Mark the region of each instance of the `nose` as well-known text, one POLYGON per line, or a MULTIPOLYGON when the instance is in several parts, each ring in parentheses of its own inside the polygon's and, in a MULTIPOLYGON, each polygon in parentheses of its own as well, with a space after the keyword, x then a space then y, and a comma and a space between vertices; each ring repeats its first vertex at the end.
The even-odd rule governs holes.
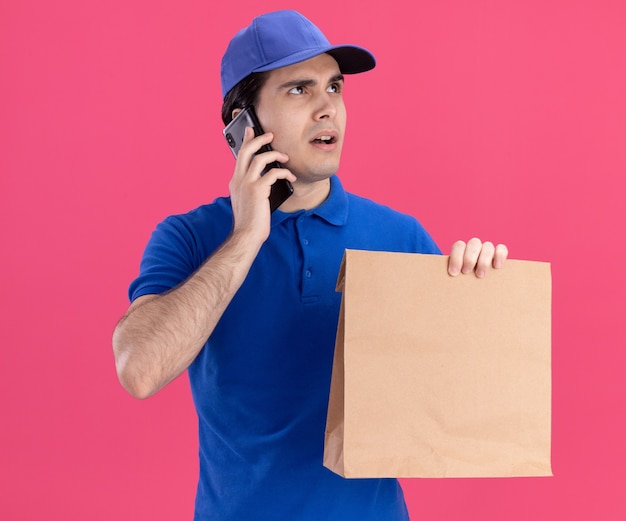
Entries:
POLYGON ((337 113, 337 107, 334 100, 328 92, 324 92, 319 95, 317 102, 317 105, 314 114, 314 119, 317 121, 327 119, 333 120, 337 113))

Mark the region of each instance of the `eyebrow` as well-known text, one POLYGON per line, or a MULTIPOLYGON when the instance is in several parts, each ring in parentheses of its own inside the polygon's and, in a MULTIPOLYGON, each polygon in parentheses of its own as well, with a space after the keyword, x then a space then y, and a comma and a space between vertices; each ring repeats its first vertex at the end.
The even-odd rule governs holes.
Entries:
MULTIPOLYGON (((294 87, 300 87, 298 86, 306 87, 313 86, 317 85, 317 81, 313 79, 302 78, 290 80, 282 84, 278 88, 278 90, 286 89, 290 89, 294 87)), ((340 73, 333 76, 329 79, 328 84, 336 83, 344 80, 344 75, 340 73)))

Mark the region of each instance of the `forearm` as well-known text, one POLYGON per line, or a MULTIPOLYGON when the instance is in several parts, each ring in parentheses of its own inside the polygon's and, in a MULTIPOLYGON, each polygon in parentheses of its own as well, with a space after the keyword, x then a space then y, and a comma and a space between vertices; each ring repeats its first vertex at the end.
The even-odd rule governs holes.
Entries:
POLYGON ((161 295, 147 296, 137 300, 118 324, 113 335, 113 345, 118 376, 123 386, 135 397, 144 398, 155 393, 182 373, 193 361, 206 342, 232 298, 243 282, 258 251, 260 244, 244 234, 233 234, 225 242, 189 279, 175 289, 161 295))

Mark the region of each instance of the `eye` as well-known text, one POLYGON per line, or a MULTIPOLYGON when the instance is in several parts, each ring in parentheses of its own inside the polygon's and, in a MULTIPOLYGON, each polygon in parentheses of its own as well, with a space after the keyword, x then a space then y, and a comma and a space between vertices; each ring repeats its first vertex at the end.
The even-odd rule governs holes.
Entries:
POLYGON ((342 89, 341 88, 341 84, 337 83, 331 83, 327 88, 327 92, 334 93, 340 93, 342 89))
POLYGON ((292 88, 287 92, 290 94, 303 94, 304 92, 304 87, 300 86, 297 86, 292 88))

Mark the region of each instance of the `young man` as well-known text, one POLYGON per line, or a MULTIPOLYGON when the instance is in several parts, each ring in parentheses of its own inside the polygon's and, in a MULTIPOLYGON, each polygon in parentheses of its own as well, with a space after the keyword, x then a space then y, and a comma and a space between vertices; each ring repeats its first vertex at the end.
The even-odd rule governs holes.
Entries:
MULTIPOLYGON (((113 342, 120 383, 139 399, 152 395, 187 369, 199 420, 200 474, 196 500, 195 520, 405 520, 408 516, 401 489, 396 479, 343 479, 322 466, 324 429, 340 297, 334 288, 344 248, 440 254, 434 241, 414 218, 345 192, 337 176, 346 123, 346 110, 342 96, 344 74, 364 72, 376 64, 370 52, 356 46, 331 46, 316 26, 295 11, 283 11, 260 16, 233 38, 222 60, 223 115, 226 123, 248 104, 253 104, 266 134, 255 138, 248 128, 229 187, 230 195, 183 215, 169 217, 157 227, 146 249, 138 278, 130 286, 131 307, 116 327, 113 342), (272 214, 268 202, 271 185, 281 177, 293 183, 294 193, 272 214), (261 176, 264 167, 275 160, 284 165, 261 176), (263 145, 271 143, 274 151, 256 154, 263 145)), ((451 276, 461 272, 483 276, 491 266, 499 267, 506 259, 506 248, 472 239, 467 245, 460 241, 453 246, 448 268, 451 276)))

